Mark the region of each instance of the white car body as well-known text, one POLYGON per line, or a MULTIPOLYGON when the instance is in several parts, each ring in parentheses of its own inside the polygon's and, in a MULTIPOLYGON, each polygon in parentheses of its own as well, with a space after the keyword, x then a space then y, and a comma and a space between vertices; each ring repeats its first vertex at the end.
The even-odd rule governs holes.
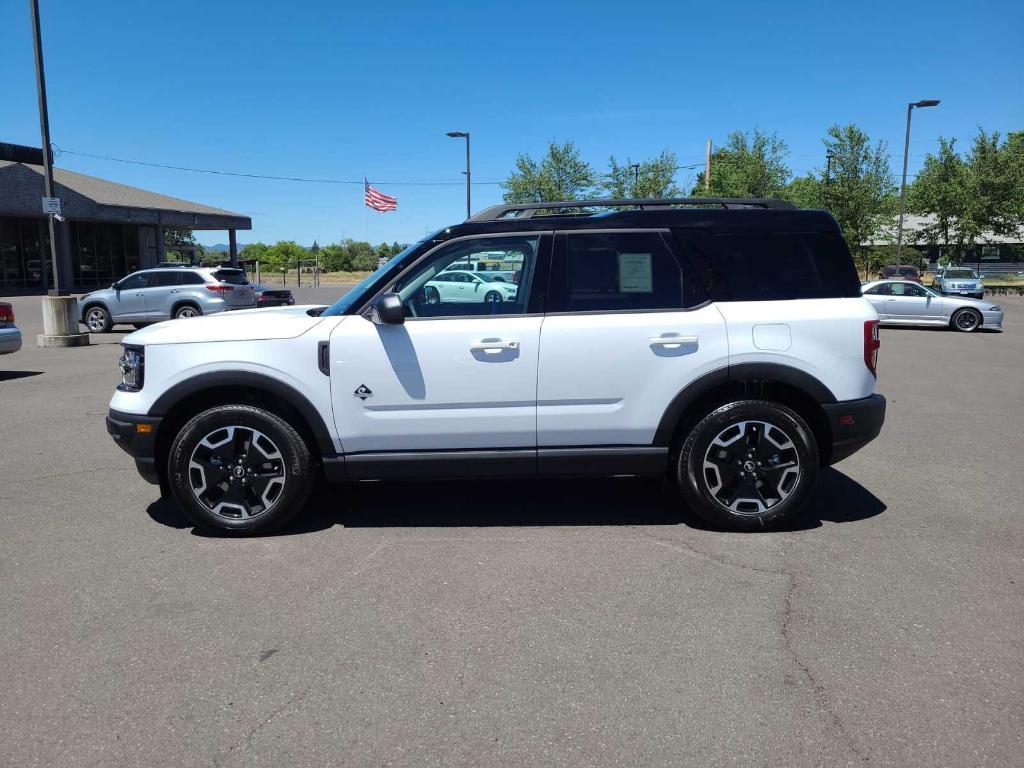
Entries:
POLYGON ((154 325, 128 335, 122 343, 146 348, 145 386, 138 392, 115 391, 109 408, 127 414, 147 414, 163 393, 204 373, 215 374, 228 368, 268 376, 302 393, 323 416, 336 450, 344 454, 395 450, 469 449, 569 445, 649 445, 670 402, 688 383, 731 364, 782 363, 823 381, 837 402, 869 397, 876 381, 864 363, 861 325, 877 316, 866 299, 852 298, 803 302, 739 302, 707 306, 695 311, 540 317, 457 318, 381 326, 362 316, 315 317, 307 306, 240 311, 154 325), (330 376, 325 376, 312 364, 322 341, 330 345, 330 376), (369 383, 373 394, 364 400, 352 394, 369 383), (598 347, 617 350, 615 355, 594 353, 598 347))
POLYGON ((432 288, 437 291, 441 301, 448 303, 482 303, 496 296, 501 301, 515 300, 518 287, 513 283, 492 278, 486 279, 480 275, 496 275, 496 273, 479 273, 461 270, 445 270, 426 283, 424 288, 432 288))

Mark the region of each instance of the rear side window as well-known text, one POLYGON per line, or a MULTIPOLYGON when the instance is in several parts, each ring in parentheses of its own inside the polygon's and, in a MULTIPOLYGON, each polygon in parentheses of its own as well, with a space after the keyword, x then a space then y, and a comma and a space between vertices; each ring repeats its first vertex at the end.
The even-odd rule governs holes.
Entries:
POLYGON ((547 312, 596 312, 682 309, 686 304, 684 298, 684 276, 680 263, 668 247, 660 233, 651 232, 583 233, 564 234, 564 247, 560 248, 552 270, 547 312))
POLYGON ((236 269, 219 269, 212 273, 213 278, 219 282, 227 283, 237 285, 247 285, 248 283, 244 270, 236 269))
POLYGON ((153 273, 149 283, 149 287, 167 287, 176 285, 180 273, 173 271, 161 271, 153 273))
POLYGON ((186 271, 183 270, 180 275, 180 285, 201 285, 205 282, 199 273, 186 271))
POLYGON ((714 301, 747 301, 854 297, 861 296, 859 277, 843 238, 836 233, 776 233, 754 232, 731 234, 712 234, 690 231, 676 231, 714 301))

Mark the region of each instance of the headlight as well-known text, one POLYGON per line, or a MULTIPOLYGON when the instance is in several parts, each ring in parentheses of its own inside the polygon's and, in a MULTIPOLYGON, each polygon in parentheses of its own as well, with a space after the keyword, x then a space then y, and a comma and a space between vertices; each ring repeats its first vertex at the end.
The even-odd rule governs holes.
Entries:
POLYGON ((122 355, 119 361, 119 365, 122 376, 122 383, 116 388, 122 391, 136 392, 142 389, 144 381, 144 347, 128 345, 124 345, 122 355))

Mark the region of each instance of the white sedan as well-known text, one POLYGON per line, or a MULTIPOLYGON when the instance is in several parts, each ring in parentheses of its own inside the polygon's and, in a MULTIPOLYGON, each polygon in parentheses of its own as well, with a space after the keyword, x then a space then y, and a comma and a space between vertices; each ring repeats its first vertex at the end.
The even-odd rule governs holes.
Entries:
POLYGON ((518 287, 513 283, 507 282, 503 276, 496 273, 449 270, 440 273, 424 285, 424 296, 427 304, 450 303, 497 303, 516 300, 518 287))
POLYGON ((911 325, 951 327, 960 331, 971 332, 981 328, 1002 330, 1003 312, 999 306, 985 301, 959 297, 944 296, 915 282, 892 280, 880 280, 862 284, 862 292, 877 311, 881 323, 887 325, 911 325))

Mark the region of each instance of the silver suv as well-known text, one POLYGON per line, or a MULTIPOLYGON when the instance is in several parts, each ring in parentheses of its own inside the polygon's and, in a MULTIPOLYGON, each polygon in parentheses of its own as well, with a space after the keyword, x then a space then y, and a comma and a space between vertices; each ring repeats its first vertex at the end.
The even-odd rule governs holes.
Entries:
POLYGON ((92 334, 108 332, 116 323, 129 323, 139 326, 170 319, 194 317, 235 309, 256 308, 256 298, 243 270, 227 267, 194 268, 189 267, 141 269, 113 284, 108 288, 87 294, 79 300, 80 320, 92 334))
POLYGON ((984 284, 975 271, 969 268, 953 267, 941 268, 933 280, 932 287, 942 295, 956 295, 967 296, 981 300, 984 295, 984 284))

